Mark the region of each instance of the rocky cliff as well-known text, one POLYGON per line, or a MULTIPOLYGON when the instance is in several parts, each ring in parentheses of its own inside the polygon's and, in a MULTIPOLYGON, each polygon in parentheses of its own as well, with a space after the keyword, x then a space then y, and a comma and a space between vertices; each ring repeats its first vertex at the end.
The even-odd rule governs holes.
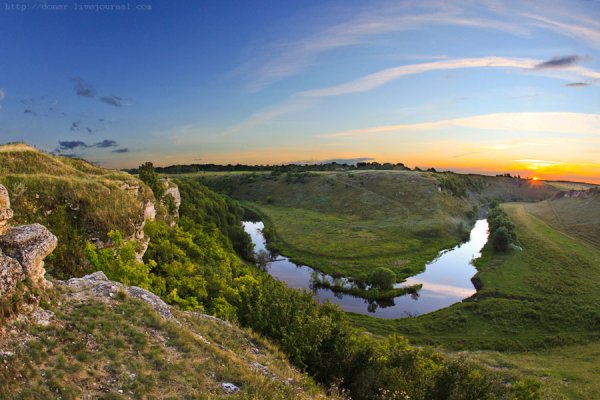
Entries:
POLYGON ((3 311, 0 316, 0 400, 16 398, 62 399, 89 398, 268 398, 324 399, 328 397, 307 376, 298 372, 275 347, 251 332, 214 317, 195 312, 183 312, 171 307, 150 291, 108 280, 102 271, 65 281, 55 280, 53 285, 45 279, 44 260, 57 246, 57 238, 41 224, 11 226, 10 221, 13 214, 7 189, 0 184, 0 306, 9 305, 12 311, 7 319, 3 311), (23 284, 44 294, 46 300, 41 307, 36 298, 25 307, 12 307, 13 295, 23 284))
POLYGON ((9 223, 13 213, 10 207, 10 200, 6 188, 0 184, 0 299, 14 293, 19 283, 28 280, 35 286, 44 288, 51 285, 44 278, 44 258, 54 250, 57 244, 57 238, 43 226, 39 224, 12 227, 9 223))

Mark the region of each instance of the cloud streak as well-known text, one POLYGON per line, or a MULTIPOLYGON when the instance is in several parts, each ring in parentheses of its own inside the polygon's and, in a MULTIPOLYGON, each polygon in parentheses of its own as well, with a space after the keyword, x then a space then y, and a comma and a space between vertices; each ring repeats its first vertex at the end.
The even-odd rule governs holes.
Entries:
POLYGON ((323 27, 303 37, 270 43, 264 48, 258 57, 243 67, 256 75, 250 84, 250 90, 257 91, 276 82, 298 74, 312 65, 320 55, 335 50, 355 46, 377 45, 376 39, 383 35, 412 30, 425 30, 439 26, 450 26, 507 32, 513 35, 526 36, 537 30, 550 30, 557 34, 582 40, 600 49, 600 24, 596 19, 585 14, 586 10, 576 11, 574 7, 563 6, 560 13, 553 11, 551 7, 540 9, 524 2, 519 2, 506 6, 493 2, 486 2, 478 5, 466 1, 444 2, 436 0, 422 1, 401 5, 390 3, 373 4, 367 9, 360 10, 355 9, 350 14, 354 16, 337 22, 329 21, 329 25, 323 27))
POLYGON ((82 141, 59 141, 59 146, 53 151, 56 153, 70 152, 74 150, 82 150, 90 148, 99 148, 103 149, 107 148, 116 147, 119 145, 115 140, 105 139, 101 141, 96 143, 88 144, 82 141))
POLYGON ((224 133, 226 135, 235 133, 246 130, 265 123, 278 117, 287 114, 300 111, 309 108, 313 103, 313 100, 296 96, 291 96, 293 97, 278 105, 260 110, 250 115, 248 118, 241 122, 226 129, 224 133))
POLYGON ((368 91, 375 89, 402 77, 434 71, 458 69, 479 68, 508 68, 519 69, 525 72, 535 72, 539 70, 558 69, 566 74, 558 74, 548 75, 548 77, 566 80, 570 80, 574 77, 590 78, 595 80, 600 79, 600 72, 574 65, 573 57, 579 58, 575 56, 570 56, 543 62, 538 60, 526 58, 488 57, 476 58, 463 58, 425 63, 406 65, 385 69, 353 80, 345 83, 329 87, 301 92, 300 95, 310 97, 326 97, 337 96, 368 91))
POLYGON ((411 124, 386 125, 360 129, 348 130, 319 135, 322 138, 332 138, 407 132, 438 131, 453 128, 521 132, 565 133, 580 134, 600 134, 600 114, 593 114, 562 112, 526 112, 524 113, 506 113, 486 114, 477 116, 411 124))
POLYGON ((581 61, 581 57, 574 55, 570 55, 572 56, 556 57, 544 62, 542 62, 534 66, 534 69, 559 69, 576 65, 581 61))
POLYGON ((105 96, 101 97, 100 101, 106 104, 116 107, 122 107, 130 104, 130 102, 126 99, 122 97, 113 95, 107 95, 109 96, 105 96))
POLYGON ((591 86, 591 83, 587 82, 573 82, 563 85, 566 87, 586 87, 591 86))
POLYGON ((425 63, 406 65, 385 69, 339 85, 313 90, 302 92, 301 95, 311 97, 325 97, 336 96, 372 90, 399 78, 410 75, 419 74, 431 71, 442 70, 472 68, 510 68, 531 69, 538 61, 529 59, 494 57, 484 57, 482 58, 466 58, 440 61, 425 63))

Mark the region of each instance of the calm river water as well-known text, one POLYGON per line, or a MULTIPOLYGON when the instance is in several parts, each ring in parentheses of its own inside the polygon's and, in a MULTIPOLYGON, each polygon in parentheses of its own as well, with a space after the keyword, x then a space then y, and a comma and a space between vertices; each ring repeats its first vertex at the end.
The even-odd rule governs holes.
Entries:
MULTIPOLYGON (((334 280, 330 276, 320 273, 309 267, 292 263, 287 257, 276 255, 276 260, 267 264, 267 271, 274 277, 286 283, 289 287, 310 290, 323 301, 328 300, 339 305, 346 311, 389 319, 426 314, 449 306, 473 295, 476 291, 471 281, 476 271, 471 261, 481 256, 480 252, 488 238, 488 225, 485 218, 477 221, 470 233, 470 240, 453 248, 442 251, 436 259, 427 264, 424 272, 409 278, 403 283, 395 286, 422 284, 422 288, 417 295, 408 295, 400 296, 388 301, 371 302, 351 295, 335 293, 328 289, 315 289, 312 284, 316 273, 320 279, 334 280)), ((244 221, 244 230, 252 237, 256 252, 263 250, 267 251, 265 238, 262 234, 263 222, 244 221)))

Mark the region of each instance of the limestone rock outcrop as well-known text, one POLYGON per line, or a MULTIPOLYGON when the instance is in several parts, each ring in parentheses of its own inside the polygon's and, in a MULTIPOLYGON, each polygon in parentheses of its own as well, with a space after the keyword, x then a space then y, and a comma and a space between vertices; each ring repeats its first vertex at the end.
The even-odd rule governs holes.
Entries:
POLYGON ((117 282, 110 281, 102 271, 99 271, 79 278, 72 278, 61 284, 66 286, 71 292, 67 295, 73 298, 88 298, 92 296, 100 300, 107 300, 117 295, 120 291, 125 292, 130 296, 146 303, 164 318, 169 319, 173 318, 170 307, 160 298, 147 290, 133 286, 127 286, 117 282))
POLYGON ((178 217, 179 213, 179 208, 181 204, 181 196, 177 185, 170 181, 168 177, 161 178, 162 183, 165 188, 165 192, 164 196, 171 196, 173 200, 175 207, 175 213, 174 217, 178 217))
POLYGON ((10 207, 10 202, 9 195, 7 190, 4 186, 0 185, 0 235, 6 230, 8 225, 8 221, 12 218, 13 212, 10 207))
POLYGON ((4 186, 0 185, 0 298, 14 293, 18 283, 29 278, 33 284, 42 287, 49 287, 50 283, 45 280, 44 258, 52 252, 57 244, 57 238, 46 228, 39 224, 11 227, 8 222, 13 215, 7 190, 4 186))

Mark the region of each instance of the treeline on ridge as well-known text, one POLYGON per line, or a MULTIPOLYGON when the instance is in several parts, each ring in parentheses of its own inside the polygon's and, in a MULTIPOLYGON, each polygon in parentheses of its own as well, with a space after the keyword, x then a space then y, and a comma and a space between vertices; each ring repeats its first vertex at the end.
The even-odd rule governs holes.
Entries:
MULTIPOLYGON (((319 171, 362 170, 360 169, 379 170, 411 170, 402 163, 359 162, 355 164, 329 162, 327 163, 303 164, 260 165, 228 164, 227 165, 213 164, 201 164, 175 165, 164 167, 155 167, 155 172, 163 174, 177 174, 201 172, 235 172, 243 171, 247 172, 270 171, 288 172, 319 171)), ((133 174, 138 174, 141 170, 138 168, 124 170, 133 174)), ((421 170, 417 168, 414 170, 421 170)))

